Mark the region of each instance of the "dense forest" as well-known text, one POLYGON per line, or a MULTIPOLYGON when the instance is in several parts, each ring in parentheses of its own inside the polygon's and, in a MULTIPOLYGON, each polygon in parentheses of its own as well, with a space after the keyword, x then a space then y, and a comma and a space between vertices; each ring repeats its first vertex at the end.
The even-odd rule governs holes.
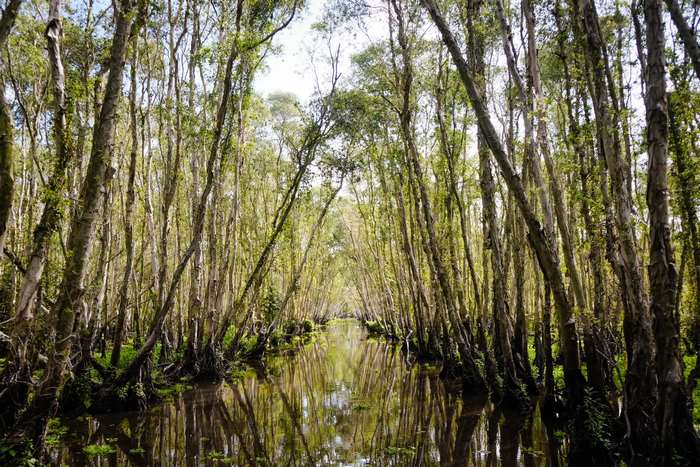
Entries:
POLYGON ((304 0, 116 0, 112 2, 4 0, 0 26, 0 459, 2 465, 42 462, 49 423, 58 415, 146 409, 169 383, 229 380, 244 361, 256 360, 339 317, 355 317, 372 333, 393 341, 411 361, 439 363, 441 379, 458 380, 466 392, 486 394, 503 409, 528 414, 535 406, 567 432, 570 465, 696 465, 700 456, 700 239, 698 229, 700 203, 700 7, 680 0, 519 0, 330 0, 312 31, 318 46, 313 69, 314 93, 307 103, 284 91, 261 96, 253 86, 286 29, 310 12, 304 0), (373 38, 344 65, 348 35, 373 38))

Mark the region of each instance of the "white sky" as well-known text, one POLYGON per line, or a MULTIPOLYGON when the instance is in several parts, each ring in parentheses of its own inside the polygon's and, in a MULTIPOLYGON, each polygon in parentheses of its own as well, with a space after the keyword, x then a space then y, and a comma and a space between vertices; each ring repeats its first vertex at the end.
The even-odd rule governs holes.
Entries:
POLYGON ((312 25, 322 19, 324 0, 310 0, 308 5, 294 21, 285 29, 276 35, 273 40, 273 46, 282 48, 279 52, 266 59, 266 67, 256 74, 254 85, 255 91, 264 97, 279 91, 295 93, 302 102, 307 102, 314 90, 313 70, 311 66, 310 56, 312 52, 316 34, 312 30, 312 25))
MULTIPOLYGON (((277 53, 267 57, 265 61, 266 67, 255 74, 254 85, 255 92, 266 98, 270 93, 282 91, 295 94, 302 103, 307 103, 316 88, 314 65, 319 75, 320 86, 324 87, 323 77, 328 75, 330 68, 328 63, 329 45, 311 26, 322 20, 327 0, 308 0, 305 7, 289 26, 275 36, 272 43, 275 48, 279 49, 277 53)), ((339 69, 342 77, 348 77, 350 73, 350 59, 352 55, 363 50, 374 40, 380 37, 384 31, 384 17, 372 18, 367 34, 358 30, 335 33, 330 43, 334 53, 340 43, 339 69)))

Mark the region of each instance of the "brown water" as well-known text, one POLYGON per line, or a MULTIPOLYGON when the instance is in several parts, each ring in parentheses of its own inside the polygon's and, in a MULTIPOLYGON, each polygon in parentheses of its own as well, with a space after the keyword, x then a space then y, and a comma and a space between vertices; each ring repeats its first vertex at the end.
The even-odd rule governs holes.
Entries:
POLYGON ((268 358, 266 377, 252 373, 236 383, 201 385, 175 396, 173 401, 155 406, 145 413, 132 412, 64 421, 69 431, 51 451, 51 460, 55 465, 140 466, 271 465, 478 466, 504 465, 545 466, 562 464, 560 433, 547 433, 536 412, 531 418, 504 414, 480 397, 463 394, 458 386, 445 384, 439 377, 437 368, 406 364, 404 355, 393 345, 368 338, 363 329, 354 321, 332 322, 324 333, 292 355, 268 358))

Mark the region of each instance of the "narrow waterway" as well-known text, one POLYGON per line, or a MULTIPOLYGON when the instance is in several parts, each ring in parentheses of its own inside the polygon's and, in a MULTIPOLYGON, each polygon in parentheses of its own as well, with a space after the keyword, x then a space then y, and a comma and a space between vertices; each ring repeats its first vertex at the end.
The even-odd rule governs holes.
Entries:
POLYGON ((448 385, 440 379, 436 367, 406 364, 404 355, 395 345, 368 338, 364 330, 355 321, 338 321, 332 323, 312 342, 290 355, 268 358, 266 375, 251 373, 235 383, 200 385, 174 396, 172 400, 153 407, 145 413, 125 413, 63 421, 68 431, 52 449, 51 460, 55 465, 144 466, 261 465, 366 465, 479 466, 502 465, 546 466, 562 464, 563 443, 559 439, 561 433, 547 430, 535 411, 533 417, 522 417, 497 411, 482 397, 463 393, 458 386, 448 385))

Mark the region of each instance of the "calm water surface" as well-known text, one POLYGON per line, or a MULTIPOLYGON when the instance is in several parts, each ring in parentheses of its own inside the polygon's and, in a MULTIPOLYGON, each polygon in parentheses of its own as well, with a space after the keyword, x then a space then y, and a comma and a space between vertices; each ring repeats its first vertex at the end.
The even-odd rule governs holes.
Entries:
POLYGON ((64 421, 69 432, 53 450, 51 460, 55 465, 140 466, 267 465, 414 466, 545 466, 562 464, 562 445, 556 432, 548 431, 537 415, 522 417, 497 411, 490 403, 476 395, 464 394, 458 386, 447 385, 439 378, 437 368, 406 364, 404 355, 393 345, 367 338, 365 331, 354 321, 333 322, 314 342, 305 346, 293 355, 268 358, 266 377, 252 373, 238 382, 203 385, 175 396, 175 400, 152 407, 146 414, 132 412, 64 421))

